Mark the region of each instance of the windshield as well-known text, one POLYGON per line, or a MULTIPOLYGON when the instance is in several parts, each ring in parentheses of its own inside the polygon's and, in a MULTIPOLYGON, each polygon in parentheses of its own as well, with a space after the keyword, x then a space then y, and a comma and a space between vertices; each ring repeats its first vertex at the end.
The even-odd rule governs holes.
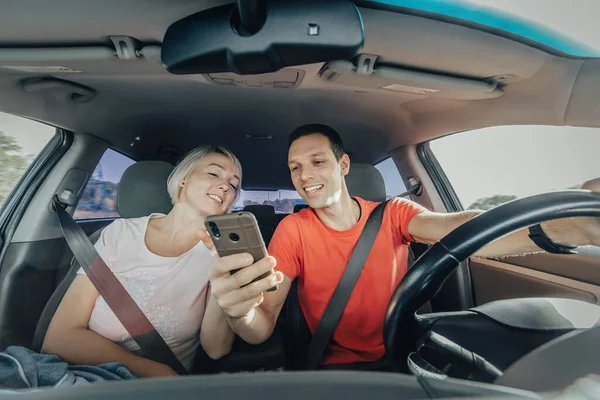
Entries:
POLYGON ((596 39, 600 33, 600 26, 591 22, 590 18, 600 12, 600 4, 597 0, 557 1, 550 2, 546 0, 423 0, 370 0, 365 3, 376 3, 406 8, 459 19, 482 25, 512 34, 571 55, 581 57, 600 57, 600 45, 596 39))

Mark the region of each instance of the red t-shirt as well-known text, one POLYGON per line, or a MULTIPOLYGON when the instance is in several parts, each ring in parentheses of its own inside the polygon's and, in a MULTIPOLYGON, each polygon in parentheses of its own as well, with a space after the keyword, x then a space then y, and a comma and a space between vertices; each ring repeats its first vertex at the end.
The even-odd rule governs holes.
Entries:
MULTIPOLYGON (((407 271, 408 244, 413 241, 408 232, 408 224, 414 216, 427 209, 414 202, 396 197, 387 204, 380 230, 367 260, 322 361, 322 365, 377 361, 384 355, 383 332, 384 316, 393 292, 407 271)), ((283 219, 277 228, 269 246, 269 252, 277 261, 276 268, 291 279, 298 278, 298 295, 300 304, 311 332, 315 330, 351 256, 369 215, 379 203, 356 198, 361 208, 361 217, 356 225, 346 231, 337 231, 324 225, 312 209, 306 208, 283 219)))

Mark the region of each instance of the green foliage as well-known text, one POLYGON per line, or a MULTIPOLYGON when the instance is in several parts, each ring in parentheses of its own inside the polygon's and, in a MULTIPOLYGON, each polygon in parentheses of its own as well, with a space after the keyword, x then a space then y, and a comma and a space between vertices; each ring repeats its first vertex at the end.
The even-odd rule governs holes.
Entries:
POLYGON ((516 199, 518 197, 514 195, 493 195, 495 196, 481 198, 477 200, 467 208, 470 210, 488 210, 497 206, 508 202, 516 199))
POLYGON ((2 205, 23 174, 24 174, 35 156, 26 156, 19 154, 22 150, 14 138, 6 135, 0 131, 0 206, 2 205))

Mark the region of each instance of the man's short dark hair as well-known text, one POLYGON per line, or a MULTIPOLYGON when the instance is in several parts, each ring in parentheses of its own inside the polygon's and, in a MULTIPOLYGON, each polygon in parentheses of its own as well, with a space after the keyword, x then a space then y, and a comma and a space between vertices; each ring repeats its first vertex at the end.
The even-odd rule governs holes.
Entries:
POLYGON ((320 124, 307 124, 300 127, 293 131, 289 136, 288 148, 291 146, 293 142, 302 137, 314 134, 321 134, 325 136, 329 139, 335 158, 339 161, 342 156, 346 154, 341 137, 339 135, 334 129, 326 125, 320 124))

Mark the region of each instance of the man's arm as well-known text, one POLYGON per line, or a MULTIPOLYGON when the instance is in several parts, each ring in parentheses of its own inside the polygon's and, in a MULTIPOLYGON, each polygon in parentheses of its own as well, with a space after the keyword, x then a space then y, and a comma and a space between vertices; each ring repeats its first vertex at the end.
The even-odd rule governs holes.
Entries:
POLYGON ((264 342, 272 335, 280 312, 290 290, 292 281, 298 274, 299 266, 298 231, 286 228, 290 224, 294 225, 288 217, 279 224, 271 240, 269 247, 269 256, 253 264, 252 256, 248 254, 240 254, 219 258, 211 273, 211 282, 213 296, 226 315, 230 327, 237 335, 250 344, 259 344, 264 342), (244 286, 255 278, 273 269, 277 272, 257 282, 244 286), (265 291, 275 285, 279 285, 276 291, 270 292, 265 291), (229 271, 239 269, 235 274, 231 275, 229 271))
MULTIPOLYGON (((478 215, 483 211, 468 211, 453 213, 435 213, 426 211, 414 216, 408 226, 409 234, 418 242, 433 244, 464 223, 478 215)), ((541 224, 542 229, 553 242, 568 246, 600 245, 600 220, 596 218, 565 218, 545 222, 541 224)), ((528 236, 528 229, 522 229, 486 245, 474 254, 474 256, 493 257, 522 254, 542 251, 528 236)), ((586 182, 581 188, 585 189, 600 192, 600 178, 586 182)))
MULTIPOLYGON (((285 274, 276 291, 272 292, 266 292, 279 278, 275 273, 272 276, 250 285, 227 292, 219 290, 216 294, 218 298, 210 295, 205 316, 202 324, 201 341, 203 348, 211 358, 217 359, 229 353, 234 340, 233 332, 250 344, 259 344, 265 342, 272 334, 278 317, 291 286, 291 281, 285 274)), ((235 275, 245 273, 249 278, 238 278, 240 282, 247 280, 252 280, 263 273, 264 268, 260 262, 241 270, 235 275)), ((235 263, 232 269, 245 268, 235 259, 236 255, 222 258, 219 267, 230 268, 226 271, 232 270, 228 263, 235 263)))
POLYGON ((276 263, 274 258, 270 256, 253 263, 251 255, 246 253, 227 256, 218 259, 217 263, 210 272, 212 296, 223 311, 232 330, 244 340, 251 344, 259 344, 267 340, 273 332, 278 315, 291 286, 291 281, 279 271, 253 283, 249 282, 274 268, 276 263), (275 292, 267 292, 271 287, 280 284, 275 292), (240 269, 234 274, 230 274, 230 270, 240 269))
POLYGON ((291 287, 292 282, 285 274, 284 277, 278 288, 275 292, 265 292, 263 302, 257 307, 251 310, 249 314, 241 318, 229 318, 230 325, 233 331, 244 340, 251 344, 259 344, 265 342, 273 333, 278 317, 291 287))

